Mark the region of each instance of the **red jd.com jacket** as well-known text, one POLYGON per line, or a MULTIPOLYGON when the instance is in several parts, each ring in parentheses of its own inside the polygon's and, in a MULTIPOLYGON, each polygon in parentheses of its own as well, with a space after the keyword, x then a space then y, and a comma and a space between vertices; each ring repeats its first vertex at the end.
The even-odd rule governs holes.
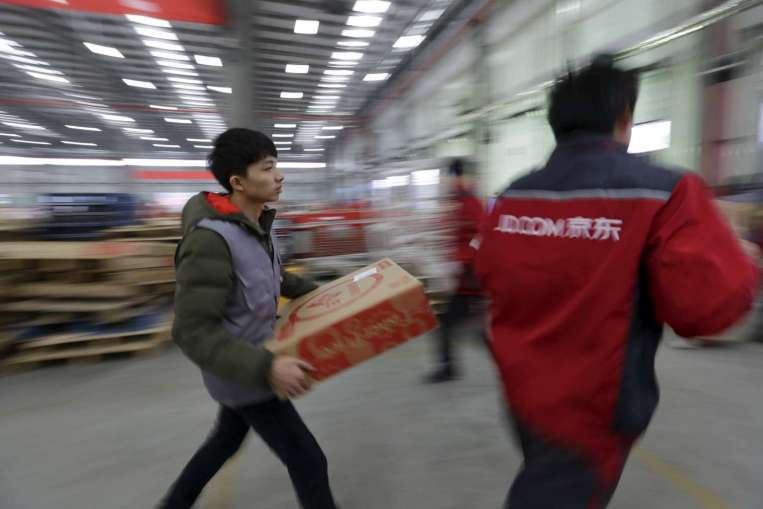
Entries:
POLYGON ((484 218, 484 206, 482 201, 476 196, 463 184, 459 182, 454 187, 454 199, 456 207, 452 221, 454 233, 453 259, 460 263, 458 283, 456 293, 464 295, 481 295, 481 291, 478 282, 474 276, 473 266, 475 250, 469 245, 479 232, 479 228, 484 218))
POLYGON ((625 147, 603 137, 580 134, 560 144, 544 168, 516 181, 497 201, 481 231, 475 266, 491 302, 491 328, 494 352, 509 403, 517 420, 543 437, 584 454, 596 465, 603 480, 613 481, 633 441, 645 430, 659 399, 653 362, 664 322, 686 337, 715 334, 729 327, 751 307, 759 272, 715 207, 700 177, 661 169, 625 152, 625 147))

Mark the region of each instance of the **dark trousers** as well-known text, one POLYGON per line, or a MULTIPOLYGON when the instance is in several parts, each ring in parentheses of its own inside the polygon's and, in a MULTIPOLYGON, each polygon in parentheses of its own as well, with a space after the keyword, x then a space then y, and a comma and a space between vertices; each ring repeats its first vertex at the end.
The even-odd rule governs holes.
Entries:
POLYGON ((574 451, 569 451, 541 439, 524 427, 516 424, 515 429, 524 457, 524 462, 510 489, 504 508, 509 509, 603 509, 608 505, 617 483, 605 483, 598 474, 594 464, 574 451))
POLYGON ((193 505, 208 482, 238 450, 251 427, 265 442, 287 468, 302 509, 336 509, 329 483, 326 458, 320 447, 290 401, 274 399, 266 402, 234 409, 221 406, 215 426, 206 440, 183 470, 160 506, 163 509, 188 509, 193 505))
POLYGON ((449 370, 454 370, 458 367, 454 358, 453 341, 452 336, 455 329, 465 320, 471 316, 471 307, 481 300, 481 297, 475 295, 457 294, 452 295, 449 299, 445 313, 440 318, 440 325, 438 339, 438 356, 442 367, 449 370))

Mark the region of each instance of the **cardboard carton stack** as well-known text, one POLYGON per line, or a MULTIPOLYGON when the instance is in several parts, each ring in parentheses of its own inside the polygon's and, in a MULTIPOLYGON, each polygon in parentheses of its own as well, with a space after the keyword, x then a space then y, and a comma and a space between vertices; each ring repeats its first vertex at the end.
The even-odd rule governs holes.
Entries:
POLYGON ((84 357, 95 357, 113 353, 133 352, 156 347, 168 338, 170 308, 174 289, 173 244, 145 242, 42 242, 0 242, 0 348, 5 350, 5 358, 0 365, 11 366, 84 357))

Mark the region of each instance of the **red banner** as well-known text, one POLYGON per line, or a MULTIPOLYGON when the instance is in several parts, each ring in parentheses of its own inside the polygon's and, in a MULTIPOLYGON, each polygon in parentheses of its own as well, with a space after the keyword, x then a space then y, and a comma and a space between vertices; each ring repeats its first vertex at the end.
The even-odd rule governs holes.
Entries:
POLYGON ((67 10, 119 15, 130 14, 137 14, 166 20, 221 25, 225 22, 223 0, 218 0, 0 0, 0 3, 12 4, 36 8, 67 10))
POLYGON ((141 169, 133 172, 132 175, 133 180, 145 180, 174 181, 178 180, 182 181, 201 180, 215 180, 211 172, 204 170, 159 170, 141 169))

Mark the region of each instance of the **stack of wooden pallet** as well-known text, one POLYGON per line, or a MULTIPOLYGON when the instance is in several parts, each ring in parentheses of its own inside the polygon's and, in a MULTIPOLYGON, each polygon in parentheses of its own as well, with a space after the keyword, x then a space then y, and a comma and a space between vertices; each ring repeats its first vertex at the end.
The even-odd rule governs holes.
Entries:
POLYGON ((155 348, 168 339, 171 303, 174 289, 173 244, 154 242, 54 242, 3 242, 0 246, 0 346, 5 345, 6 356, 0 365, 7 367, 86 357, 99 357, 109 354, 143 351, 155 348))
POLYGON ((114 241, 129 242, 156 242, 177 243, 181 238, 181 225, 179 220, 169 219, 163 219, 161 220, 153 220, 140 224, 109 229, 104 232, 108 237, 114 237, 114 241))

